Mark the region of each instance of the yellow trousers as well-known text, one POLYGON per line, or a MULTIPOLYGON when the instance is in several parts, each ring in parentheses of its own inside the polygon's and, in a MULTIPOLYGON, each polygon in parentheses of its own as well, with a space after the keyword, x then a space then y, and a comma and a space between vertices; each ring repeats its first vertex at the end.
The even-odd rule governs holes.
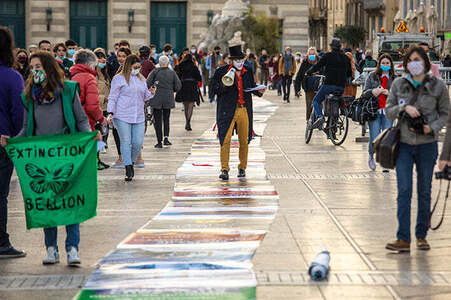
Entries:
POLYGON ((249 121, 246 107, 237 107, 232 121, 221 147, 221 152, 220 154, 222 170, 230 171, 229 163, 231 140, 235 124, 237 128, 239 143, 239 157, 240 163, 238 167, 240 169, 245 170, 247 166, 248 154, 248 145, 249 125, 249 121))

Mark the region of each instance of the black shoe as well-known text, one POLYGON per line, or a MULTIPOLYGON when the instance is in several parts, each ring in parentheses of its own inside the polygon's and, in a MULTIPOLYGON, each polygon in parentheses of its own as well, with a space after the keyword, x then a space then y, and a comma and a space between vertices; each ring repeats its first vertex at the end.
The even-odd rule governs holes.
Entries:
POLYGON ((324 122, 325 121, 323 116, 322 116, 317 119, 315 121, 312 126, 313 128, 317 128, 321 129, 324 122))
POLYGON ((287 103, 290 103, 290 100, 288 96, 286 98, 287 103))
POLYGON ((13 258, 25 257, 27 253, 21 250, 16 250, 14 247, 10 246, 8 247, 4 247, 0 248, 0 259, 13 258))
POLYGON ((165 138, 163 143, 165 146, 169 146, 173 144, 167 139, 169 138, 165 138))
POLYGON ((163 148, 163 146, 161 142, 158 143, 153 147, 158 148, 163 148))
POLYGON ((125 168, 126 174, 125 181, 132 181, 134 171, 133 170, 133 166, 131 165, 126 165, 125 168))
POLYGON ((131 176, 133 179, 135 174, 134 171, 134 167, 135 166, 131 165, 131 176))
POLYGON ((186 131, 192 131, 192 129, 190 125, 190 122, 187 122, 185 128, 186 131))
POLYGON ((279 96, 283 95, 282 94, 278 92, 277 95, 279 96))
POLYGON ((97 169, 100 170, 104 170, 110 168, 110 165, 107 164, 99 160, 98 159, 97 169))
POLYGON ((238 176, 240 178, 247 176, 246 175, 245 170, 241 169, 239 169, 238 176))
POLYGON ((219 178, 223 180, 229 180, 229 175, 227 170, 223 170, 220 175, 219 178))

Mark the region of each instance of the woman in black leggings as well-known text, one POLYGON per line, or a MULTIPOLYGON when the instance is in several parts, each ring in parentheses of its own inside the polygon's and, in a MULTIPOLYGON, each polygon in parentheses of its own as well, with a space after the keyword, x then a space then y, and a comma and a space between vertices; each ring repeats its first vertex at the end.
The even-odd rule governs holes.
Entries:
POLYGON ((157 140, 156 148, 163 148, 163 125, 164 127, 164 145, 169 146, 171 144, 168 138, 169 137, 170 115, 170 110, 175 107, 174 93, 181 89, 182 84, 177 75, 173 70, 168 67, 169 63, 169 58, 164 55, 159 58, 159 67, 153 70, 149 75, 147 79, 147 85, 149 88, 153 86, 157 87, 156 94, 151 100, 150 104, 153 109, 155 120, 154 126, 156 134, 157 140))

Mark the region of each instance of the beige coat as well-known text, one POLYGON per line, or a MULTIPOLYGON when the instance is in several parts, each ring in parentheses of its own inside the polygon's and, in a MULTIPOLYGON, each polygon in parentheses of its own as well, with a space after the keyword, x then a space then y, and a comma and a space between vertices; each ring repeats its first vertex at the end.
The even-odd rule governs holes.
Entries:
POLYGON ((97 68, 97 72, 98 74, 96 78, 99 94, 99 100, 102 111, 106 111, 107 109, 108 100, 108 96, 110 92, 110 82, 108 82, 99 68, 97 68))

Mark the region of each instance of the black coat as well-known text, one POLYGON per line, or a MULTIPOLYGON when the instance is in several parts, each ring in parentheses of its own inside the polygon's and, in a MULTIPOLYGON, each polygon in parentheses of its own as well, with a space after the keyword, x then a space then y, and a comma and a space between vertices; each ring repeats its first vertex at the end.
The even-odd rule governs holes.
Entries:
POLYGON ((199 88, 198 84, 202 79, 199 69, 195 65, 192 61, 184 61, 178 65, 174 69, 182 83, 182 88, 177 92, 175 100, 178 102, 195 102, 199 103, 200 99, 199 88))
MULTIPOLYGON (((230 64, 217 69, 212 80, 212 87, 214 92, 217 96, 217 104, 216 119, 220 144, 222 145, 228 130, 232 122, 238 102, 238 87, 236 79, 233 86, 227 87, 223 85, 222 80, 223 76, 228 72, 231 67, 230 64)), ((250 142, 252 138, 253 128, 253 118, 252 93, 260 97, 263 95, 258 92, 244 92, 244 98, 249 120, 249 129, 248 142, 250 142)), ((242 77, 243 86, 243 90, 250 88, 254 88, 256 85, 252 71, 244 67, 245 72, 242 77)))
MULTIPOLYGON (((296 75, 294 84, 295 92, 298 93, 302 87, 303 90, 307 92, 307 91, 311 91, 311 89, 307 87, 307 78, 311 77, 305 74, 308 70, 314 66, 314 64, 310 63, 310 61, 307 56, 303 61, 296 75)), ((317 60, 319 60, 319 57, 317 57, 317 60)))
POLYGON ((325 81, 324 85, 333 85, 345 88, 347 81, 346 83, 348 77, 352 77, 352 72, 350 60, 344 53, 343 51, 333 50, 327 53, 322 56, 318 63, 308 70, 307 74, 309 75, 318 71, 320 71, 324 68, 325 81))

